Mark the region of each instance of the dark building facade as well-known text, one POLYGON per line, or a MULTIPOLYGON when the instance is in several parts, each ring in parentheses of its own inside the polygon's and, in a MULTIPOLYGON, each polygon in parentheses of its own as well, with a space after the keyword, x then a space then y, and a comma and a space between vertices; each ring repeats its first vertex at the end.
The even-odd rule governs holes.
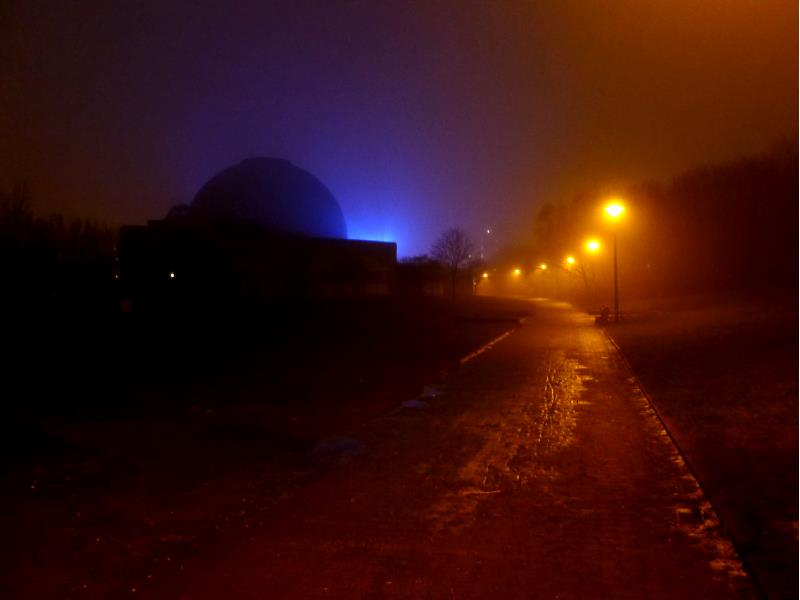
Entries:
POLYGON ((120 273, 126 294, 135 306, 152 306, 171 301, 207 304, 242 300, 309 299, 375 296, 393 292, 397 245, 391 243, 284 235, 268 232, 249 223, 215 222, 188 218, 149 222, 149 226, 126 226, 121 229, 119 253, 120 273))

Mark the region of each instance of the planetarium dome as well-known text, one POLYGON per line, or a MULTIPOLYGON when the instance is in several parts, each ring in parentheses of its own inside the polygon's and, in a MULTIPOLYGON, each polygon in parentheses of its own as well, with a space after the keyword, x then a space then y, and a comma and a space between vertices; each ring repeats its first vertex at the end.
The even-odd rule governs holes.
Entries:
POLYGON ((342 211, 330 191, 315 176, 285 160, 274 158, 250 158, 222 171, 210 179, 198 192, 188 210, 190 216, 212 219, 229 220, 245 220, 257 223, 270 231, 298 235, 332 238, 347 238, 347 230, 342 211))

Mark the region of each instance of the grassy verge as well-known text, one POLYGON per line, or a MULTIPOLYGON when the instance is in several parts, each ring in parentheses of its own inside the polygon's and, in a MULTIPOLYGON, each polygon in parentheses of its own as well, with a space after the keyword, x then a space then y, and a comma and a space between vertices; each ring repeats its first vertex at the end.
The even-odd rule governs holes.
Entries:
POLYGON ((796 297, 768 298, 742 294, 727 296, 697 296, 628 304, 624 322, 610 325, 608 331, 623 351, 654 400, 766 592, 773 598, 796 597, 797 568, 798 472, 798 330, 796 297))

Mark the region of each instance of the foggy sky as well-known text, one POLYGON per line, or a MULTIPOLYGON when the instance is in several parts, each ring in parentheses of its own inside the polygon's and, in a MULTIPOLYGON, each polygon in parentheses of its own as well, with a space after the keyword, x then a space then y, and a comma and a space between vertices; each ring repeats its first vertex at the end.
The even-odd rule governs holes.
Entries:
POLYGON ((314 2, 21 2, 0 4, 0 185, 6 188, 19 179, 29 180, 37 212, 63 212, 119 224, 161 217, 173 203, 190 200, 205 180, 226 166, 255 155, 284 157, 317 175, 339 199, 352 237, 397 240, 401 256, 426 252, 441 229, 460 225, 475 234, 489 225, 506 241, 525 241, 539 203, 589 188, 615 189, 626 182, 666 177, 692 166, 763 150, 779 138, 797 136, 797 0, 679 0, 435 2, 327 1, 314 2))

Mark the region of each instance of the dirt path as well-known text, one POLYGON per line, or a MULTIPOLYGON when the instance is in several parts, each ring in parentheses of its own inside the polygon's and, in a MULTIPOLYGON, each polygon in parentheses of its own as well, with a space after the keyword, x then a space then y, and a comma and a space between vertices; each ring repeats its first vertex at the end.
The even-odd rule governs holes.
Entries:
POLYGON ((715 515, 613 348, 588 318, 561 304, 539 304, 537 316, 449 378, 440 395, 421 408, 410 408, 372 422, 338 445, 342 465, 308 485, 273 510, 250 538, 186 567, 178 578, 136 588, 137 596, 173 598, 494 598, 746 598, 756 596, 729 541, 720 534, 715 515))

